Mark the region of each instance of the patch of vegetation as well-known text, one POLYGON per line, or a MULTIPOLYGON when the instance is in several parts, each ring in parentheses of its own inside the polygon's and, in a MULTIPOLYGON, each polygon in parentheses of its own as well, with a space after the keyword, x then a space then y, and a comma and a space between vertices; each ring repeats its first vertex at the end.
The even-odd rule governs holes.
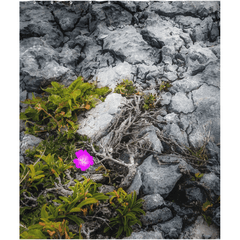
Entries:
MULTIPOLYGON (((107 194, 112 196, 109 201, 113 208, 117 211, 118 215, 115 217, 110 219, 110 226, 115 229, 119 228, 116 234, 116 238, 118 238, 124 231, 127 237, 131 235, 132 231, 132 226, 137 223, 141 226, 142 226, 141 222, 139 219, 141 214, 145 214, 145 212, 141 209, 143 200, 141 199, 137 200, 137 196, 135 190, 134 193, 128 194, 121 188, 119 188, 118 191, 111 192, 107 194)), ((110 227, 105 227, 104 232, 110 231, 110 227)))
POLYGON ((191 148, 193 149, 187 148, 187 149, 189 152, 189 154, 198 159, 202 161, 200 161, 196 162, 199 164, 197 165, 202 165, 206 160, 207 162, 208 158, 207 151, 205 147, 205 143, 202 147, 198 148, 191 148))
POLYGON ((88 110, 96 106, 97 103, 104 100, 106 95, 111 91, 108 87, 97 88, 95 83, 84 82, 82 77, 78 77, 68 88, 63 85, 56 82, 51 83, 52 87, 43 90, 49 95, 42 98, 36 97, 36 99, 32 93, 32 99, 27 99, 22 103, 31 105, 24 111, 20 115, 20 120, 26 120, 27 127, 26 128, 26 133, 36 135, 41 132, 49 132, 54 131, 63 132, 68 139, 75 133, 78 128, 77 121, 77 116, 80 112, 88 110))
MULTIPOLYGON (((98 217, 104 220, 102 224, 104 228, 109 220, 104 218, 101 213, 102 204, 109 209, 113 218, 108 226, 111 228, 115 226, 114 221, 123 225, 123 229, 118 236, 123 232, 128 235, 132 231, 131 226, 137 223, 141 225, 139 218, 141 213, 144 213, 142 209, 141 200, 137 200, 136 193, 128 194, 121 189, 119 189, 115 192, 105 194, 99 193, 98 189, 101 184, 83 176, 82 183, 75 179, 75 172, 77 171, 72 161, 77 150, 88 148, 90 139, 85 136, 81 136, 76 133, 77 125, 76 126, 77 116, 80 112, 89 110, 96 105, 97 101, 101 100, 103 101, 106 95, 110 90, 106 88, 97 89, 95 84, 84 83, 82 78, 78 78, 67 88, 58 83, 52 82, 52 87, 44 90, 50 95, 42 98, 27 99, 23 102, 30 105, 20 117, 28 124, 27 133, 36 135, 40 132, 49 132, 50 136, 31 150, 26 150, 26 157, 28 164, 20 163, 20 239, 68 239, 77 238, 82 239, 83 225, 88 221, 88 217, 98 217), (75 224, 79 229, 78 233, 69 231, 68 224, 75 224), (124 216, 120 215, 115 219, 113 216, 122 212, 124 216), (127 219, 128 225, 124 224, 127 219), (111 203, 115 202, 115 206, 111 203)), ((114 170, 107 169, 103 164, 95 170, 101 172, 104 176, 109 178, 109 183, 111 183, 110 175, 114 170)), ((95 153, 99 151, 99 147, 93 144, 95 153)))
POLYGON ((155 106, 154 104, 156 100, 156 96, 151 93, 151 94, 146 95, 142 96, 144 97, 144 103, 143 108, 146 110, 156 107, 155 106))
POLYGON ((137 91, 135 87, 133 86, 133 82, 128 80, 127 78, 126 80, 122 80, 124 81, 116 86, 118 87, 116 87, 114 92, 117 93, 118 93, 126 97, 130 96, 137 93, 137 91))
POLYGON ((162 81, 160 85, 159 90, 160 92, 164 90, 166 93, 168 90, 168 88, 172 87, 172 84, 168 82, 162 81))
POLYGON ((192 181, 196 181, 202 178, 204 175, 205 174, 201 173, 197 172, 199 173, 195 173, 195 177, 192 177, 191 179, 192 181))

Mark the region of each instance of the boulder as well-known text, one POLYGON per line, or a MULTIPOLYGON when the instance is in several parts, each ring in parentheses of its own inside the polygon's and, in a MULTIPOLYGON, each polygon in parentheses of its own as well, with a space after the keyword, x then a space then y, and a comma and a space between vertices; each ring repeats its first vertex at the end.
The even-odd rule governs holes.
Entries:
POLYGON ((211 131, 211 136, 216 144, 220 142, 220 91, 217 87, 211 86, 206 85, 208 84, 204 84, 198 89, 192 91, 193 100, 196 110, 192 114, 192 118, 193 116, 197 120, 197 124, 193 124, 193 130, 189 136, 189 141, 192 146, 196 147, 201 147, 206 136, 208 131, 211 131))
POLYGON ((180 217, 177 215, 172 219, 164 223, 158 223, 158 224, 153 226, 154 231, 159 232, 159 231, 164 233, 164 238, 177 239, 180 234, 181 233, 183 224, 182 221, 181 217, 180 217))
POLYGON ((186 196, 189 202, 197 201, 198 202, 202 205, 207 201, 207 198, 203 191, 199 188, 195 187, 190 187, 192 188, 187 188, 186 191, 186 196))
POLYGON ((136 72, 136 67, 132 65, 127 62, 123 62, 118 64, 114 67, 111 66, 99 69, 97 71, 93 79, 96 80, 97 80, 99 88, 100 87, 102 87, 107 86, 113 90, 114 90, 117 85, 117 84, 121 83, 124 79, 127 79, 132 81, 136 72))
POLYGON ((161 195, 157 194, 150 194, 152 195, 147 195, 142 198, 144 201, 143 205, 143 209, 146 211, 151 211, 155 210, 160 207, 164 204, 164 200, 161 195))
POLYGON ((172 218, 173 218, 173 216, 171 210, 168 208, 166 207, 162 209, 158 209, 152 212, 147 211, 146 214, 141 216, 141 221, 145 226, 150 225, 156 224, 160 222, 164 222, 172 218))
POLYGON ((110 93, 106 98, 104 102, 102 102, 92 109, 86 113, 86 118, 83 118, 83 116, 79 116, 79 123, 80 125, 78 130, 77 131, 78 134, 85 135, 89 137, 90 138, 97 137, 95 136, 99 133, 101 135, 106 135, 106 132, 109 125, 113 119, 115 114, 117 114, 120 110, 121 103, 125 102, 125 98, 121 96, 121 94, 114 93, 110 93))
POLYGON ((205 186, 210 189, 211 193, 211 197, 213 198, 213 201, 216 201, 220 195, 220 180, 218 176, 216 176, 212 171, 211 173, 203 174, 205 175, 201 178, 200 183, 204 185, 205 186))
POLYGON ((75 13, 75 11, 70 8, 69 8, 63 7, 65 8, 60 8, 53 11, 52 13, 55 18, 56 22, 61 26, 61 28, 64 32, 67 31, 72 31, 75 27, 76 23, 78 22, 80 17, 79 15, 75 13))
POLYGON ((127 26, 122 29, 117 29, 109 33, 108 37, 104 38, 103 43, 103 50, 113 52, 116 57, 131 64, 140 64, 142 63, 147 65, 151 65, 159 62, 160 54, 158 50, 154 50, 142 37, 136 30, 133 26, 127 26))
POLYGON ((168 164, 161 165, 161 162, 154 158, 152 155, 145 159, 142 164, 138 167, 133 181, 127 192, 131 192, 135 190, 138 195, 140 190, 145 195, 156 194, 160 194, 164 198, 166 198, 182 175, 178 169, 179 164, 186 167, 187 169, 192 170, 193 168, 184 161, 180 156, 172 154, 162 156, 161 154, 158 159, 168 164), (179 160, 179 163, 178 163, 171 163, 179 160))
POLYGON ((21 39, 33 37, 44 37, 45 40, 47 44, 55 48, 56 48, 62 45, 63 41, 63 34, 54 22, 54 16, 49 9, 39 4, 34 4, 33 1, 31 2, 21 2, 20 5, 20 37, 21 39))
POLYGON ((186 114, 189 113, 193 112, 195 109, 192 99, 185 94, 186 93, 181 92, 177 92, 173 97, 172 95, 172 100, 169 107, 169 110, 174 112, 177 113, 181 113, 181 112, 186 114))
POLYGON ((33 38, 28 38, 21 41, 20 46, 20 63, 21 77, 21 81, 25 83, 26 89, 29 92, 40 92, 42 91, 40 87, 44 87, 48 85, 53 81, 59 82, 65 78, 69 69, 58 64, 58 60, 59 56, 57 51, 50 46, 43 40, 34 36, 33 38))
POLYGON ((157 136, 156 132, 158 132, 160 133, 159 129, 152 125, 150 126, 144 127, 143 129, 139 131, 138 138, 144 137, 138 142, 145 143, 143 142, 147 141, 151 142, 153 150, 158 152, 161 153, 162 153, 163 149, 162 143, 161 142, 157 136))
POLYGON ((92 6, 92 15, 94 15, 97 19, 98 21, 102 21, 104 20, 107 24, 109 26, 118 27, 124 25, 130 25, 132 20, 132 14, 127 11, 122 7, 114 2, 109 3, 111 4, 106 3, 100 4, 97 3, 92 6))

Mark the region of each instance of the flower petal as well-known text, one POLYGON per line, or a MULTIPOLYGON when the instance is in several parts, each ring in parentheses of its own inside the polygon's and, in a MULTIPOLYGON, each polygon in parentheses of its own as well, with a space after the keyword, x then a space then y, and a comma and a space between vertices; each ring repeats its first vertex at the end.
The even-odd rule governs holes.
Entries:
POLYGON ((82 150, 80 150, 75 153, 75 154, 77 157, 77 158, 81 157, 84 151, 82 150))

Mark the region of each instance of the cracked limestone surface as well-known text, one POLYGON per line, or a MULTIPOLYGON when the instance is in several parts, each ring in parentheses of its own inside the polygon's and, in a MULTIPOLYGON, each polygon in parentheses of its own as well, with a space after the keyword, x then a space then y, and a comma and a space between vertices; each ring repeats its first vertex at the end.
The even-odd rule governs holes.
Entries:
MULTIPOLYGON (((83 76, 86 81, 97 81, 99 87, 107 86, 113 89, 124 79, 129 79, 142 88, 145 93, 163 94, 160 102, 163 112, 156 118, 162 122, 157 124, 160 130, 164 130, 167 135, 182 145, 193 147, 201 147, 208 130, 218 152, 219 148, 216 144, 220 143, 220 1, 199 1, 191 2, 175 1, 153 2, 133 2, 117 1, 109 3, 101 2, 73 1, 71 7, 61 2, 52 3, 45 1, 38 1, 34 4, 30 2, 20 2, 20 91, 21 101, 33 92, 42 93, 41 87, 45 87, 53 81, 57 81, 67 86, 79 76, 83 76), (160 93, 159 86, 163 81, 172 83, 172 87, 160 93)), ((161 165, 149 156, 139 167, 131 187, 135 189, 138 194, 142 192, 146 195, 159 194, 165 198, 172 190, 182 175, 177 169, 177 164, 161 165)), ((107 134, 107 128, 120 108, 121 102, 126 101, 120 94, 109 94, 105 100, 87 113, 85 117, 79 116, 80 124, 79 133, 91 137, 100 131, 103 136, 107 134)), ((178 237, 182 228, 182 219, 175 217, 161 225, 161 229, 157 232, 133 232, 132 238, 148 238, 178 237)), ((164 152, 155 131, 148 131, 148 138, 155 143, 155 150, 164 152)), ((215 222, 220 222, 220 212, 216 211, 215 222)), ((217 187, 218 176, 214 177, 214 183, 217 187)), ((211 181, 211 176, 206 181, 212 188, 211 181)), ((21 104, 22 111, 27 107, 21 104)))

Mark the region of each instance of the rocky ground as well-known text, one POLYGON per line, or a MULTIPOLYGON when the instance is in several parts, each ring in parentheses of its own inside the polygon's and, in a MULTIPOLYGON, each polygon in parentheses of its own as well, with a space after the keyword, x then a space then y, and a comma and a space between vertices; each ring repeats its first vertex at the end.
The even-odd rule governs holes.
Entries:
MULTIPOLYGON (((220 2, 174 2, 129 2, 125 1, 105 2, 62 2, 20 2, 20 101, 31 98, 31 93, 40 94, 42 88, 48 86, 53 80, 68 85, 79 76, 83 76, 86 81, 97 81, 99 87, 107 86, 113 89, 124 79, 130 79, 139 90, 160 96, 160 107, 147 116, 143 126, 138 125, 138 136, 151 143, 152 153, 134 157, 135 171, 128 186, 128 191, 136 190, 139 196, 144 198, 146 215, 142 217, 143 227, 135 230, 129 238, 150 238, 154 239, 175 238, 206 238, 220 238, 220 204, 214 204, 212 208, 212 223, 209 227, 199 212, 197 206, 204 204, 208 199, 215 203, 220 195, 220 2), (205 144, 209 158, 204 169, 199 168, 187 159, 181 147, 197 149, 205 144), (205 174, 199 181, 190 181, 189 177, 200 171, 205 174), (159 86, 163 81, 171 83, 169 90, 160 93, 159 86), (178 148, 172 149, 169 141, 173 142, 178 148)), ((113 131, 108 128, 114 119, 119 117, 125 105, 125 116, 128 116, 126 104, 130 101, 116 93, 110 93, 105 101, 84 115, 79 116, 80 127, 78 133, 94 138, 106 148, 110 149, 113 131)), ((24 150, 37 145, 42 139, 24 133, 24 123, 20 122, 20 161, 24 162, 24 150)), ((20 111, 25 111, 26 104, 20 103, 20 111)), ((129 163, 129 156, 122 156, 122 160, 129 163)), ((137 112, 129 107, 129 111, 137 116, 137 112)))

